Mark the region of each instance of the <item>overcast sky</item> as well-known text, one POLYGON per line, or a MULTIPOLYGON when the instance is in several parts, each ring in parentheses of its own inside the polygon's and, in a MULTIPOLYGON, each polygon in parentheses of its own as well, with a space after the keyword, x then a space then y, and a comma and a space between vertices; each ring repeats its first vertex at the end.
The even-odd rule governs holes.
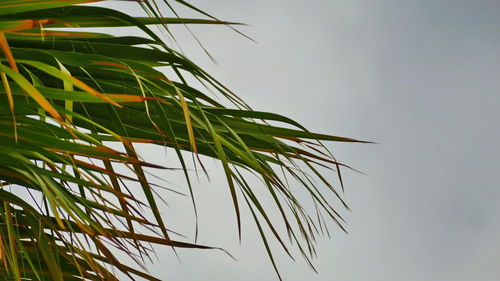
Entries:
MULTIPOLYGON (((314 131, 375 141, 375 145, 345 144, 329 144, 338 159, 363 171, 366 176, 345 170, 346 198, 353 211, 346 214, 349 235, 334 229, 332 239, 319 239, 319 255, 315 262, 320 275, 314 274, 300 259, 293 263, 275 246, 278 263, 285 280, 393 281, 410 280, 497 281, 500 275, 500 129, 500 1, 405 1, 265 0, 244 1, 212 0, 190 2, 222 19, 243 22, 252 25, 240 29, 256 39, 257 45, 224 27, 194 27, 193 31, 218 61, 218 66, 212 63, 184 30, 174 29, 185 53, 245 99, 254 109, 279 113, 293 118, 314 131)), ((242 246, 238 244, 232 208, 226 201, 227 192, 222 171, 211 165, 212 183, 202 179, 196 188, 200 206, 200 242, 224 247, 238 258, 238 263, 217 251, 179 250, 180 263, 169 248, 157 248, 159 259, 150 271, 165 280, 277 280, 250 219, 246 222, 242 246)), ((169 222, 192 235, 192 220, 188 199, 167 199, 172 206, 164 210, 169 222)), ((170 173, 169 180, 183 188, 182 175, 170 173)), ((158 153, 146 149, 142 155, 164 161, 158 153)), ((121 4, 129 12, 131 6, 121 4)))

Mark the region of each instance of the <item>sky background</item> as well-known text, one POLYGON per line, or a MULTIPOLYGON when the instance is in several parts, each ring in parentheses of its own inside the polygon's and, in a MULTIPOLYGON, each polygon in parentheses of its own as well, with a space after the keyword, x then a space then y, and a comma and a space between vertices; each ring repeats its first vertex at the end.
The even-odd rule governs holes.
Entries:
MULTIPOLYGON (((236 92, 256 110, 276 112, 293 118, 313 131, 373 141, 379 144, 328 144, 338 159, 362 171, 367 175, 344 170, 345 197, 353 212, 344 212, 348 225, 348 236, 332 226, 333 238, 318 240, 317 275, 298 257, 294 263, 273 243, 280 271, 285 280, 399 281, 404 280, 496 281, 500 276, 500 129, 500 16, 500 1, 370 1, 306 0, 244 1, 211 0, 189 2, 222 19, 249 23, 240 29, 257 40, 256 44, 222 26, 192 27, 193 31, 219 63, 215 66, 183 28, 173 28, 185 54, 236 92)), ((200 243, 221 246, 237 257, 238 263, 217 251, 179 250, 180 262, 168 247, 157 247, 158 259, 150 271, 163 280, 277 280, 258 235, 246 212, 244 219, 243 243, 239 246, 233 212, 222 172, 217 164, 208 163, 211 183, 202 178, 195 188, 200 212, 200 243)), ((164 209, 167 221, 192 237, 193 221, 189 198, 167 197, 170 206, 164 209)), ((159 162, 176 163, 154 149, 145 148, 142 154, 159 162)), ((179 189, 185 188, 181 172, 165 175, 179 189)), ((123 10, 140 15, 141 11, 127 3, 118 3, 123 10)), ((181 15, 194 15, 180 8, 181 15)), ((257 189, 261 182, 252 180, 257 189)))

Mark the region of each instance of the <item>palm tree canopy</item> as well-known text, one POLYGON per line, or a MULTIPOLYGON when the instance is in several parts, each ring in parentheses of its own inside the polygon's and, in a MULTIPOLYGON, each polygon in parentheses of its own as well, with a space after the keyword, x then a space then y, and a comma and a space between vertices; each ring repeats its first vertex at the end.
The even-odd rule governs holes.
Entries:
POLYGON ((268 242, 269 235, 289 254, 288 244, 275 225, 285 226, 287 237, 298 249, 308 263, 315 252, 314 236, 326 230, 324 218, 331 219, 344 229, 343 220, 333 206, 328 193, 335 195, 343 207, 347 207, 337 191, 317 170, 317 166, 335 169, 341 185, 340 166, 320 141, 358 142, 349 138, 313 133, 291 119, 274 113, 254 111, 236 95, 194 63, 168 45, 147 26, 160 25, 169 33, 169 24, 232 24, 217 19, 181 0, 173 1, 198 12, 203 19, 170 18, 164 17, 153 1, 137 1, 151 17, 134 17, 109 8, 77 5, 96 1, 83 0, 9 1, 1 0, 0 5, 0 72, 2 79, 0 97, 0 276, 14 280, 119 280, 114 273, 116 269, 132 279, 160 280, 146 273, 143 262, 151 252, 150 243, 180 248, 210 249, 214 247, 173 239, 171 229, 160 214, 155 189, 146 168, 163 169, 167 168, 141 158, 133 145, 145 143, 171 148, 177 155, 187 181, 187 190, 197 211, 184 151, 190 152, 201 165, 200 155, 218 159, 223 167, 238 227, 241 233, 240 208, 248 208, 252 214, 273 266, 276 267, 268 242), (260 177, 275 205, 273 209, 265 209, 249 184, 243 171, 249 171, 260 177), (114 36, 102 33, 81 31, 82 28, 132 26, 140 29, 145 36, 114 36), (294 179, 312 199, 317 209, 311 215, 289 188, 285 174, 294 179), (121 251, 132 259, 134 264, 123 263, 114 256, 121 251), (127 187, 132 184, 140 186, 145 200, 138 200, 138 191, 127 187), (282 221, 271 221, 268 211, 279 212, 282 221), (171 69, 172 77, 160 71, 159 67, 171 69), (66 28, 80 28, 76 32, 66 28))

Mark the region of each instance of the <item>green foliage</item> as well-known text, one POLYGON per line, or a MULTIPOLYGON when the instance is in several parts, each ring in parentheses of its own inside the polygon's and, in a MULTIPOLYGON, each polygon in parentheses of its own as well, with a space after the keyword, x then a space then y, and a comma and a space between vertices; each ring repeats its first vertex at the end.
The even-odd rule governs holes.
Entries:
POLYGON ((314 254, 314 236, 324 231, 323 213, 342 227, 342 219, 325 197, 325 193, 332 192, 343 202, 337 192, 316 169, 317 165, 341 167, 319 141, 356 141, 348 138, 312 133, 291 119, 272 113, 253 111, 239 98, 202 69, 166 44, 145 25, 158 24, 166 27, 170 24, 231 24, 213 18, 182 1, 176 3, 198 11, 204 19, 163 18, 152 2, 139 1, 152 17, 139 19, 108 8, 74 5, 93 1, 35 1, 1 0, 0 5, 0 46, 2 50, 0 69, 3 84, 0 88, 0 277, 9 280, 115 280, 114 268, 133 279, 139 277, 149 280, 159 280, 145 272, 141 261, 151 253, 149 243, 166 245, 176 248, 212 248, 207 246, 171 239, 169 228, 160 214, 154 190, 144 171, 145 167, 160 169, 164 167, 141 160, 133 145, 139 142, 169 147, 175 151, 183 168, 194 205, 194 198, 183 151, 219 159, 223 166, 240 232, 240 209, 244 203, 253 216, 272 262, 276 269, 266 233, 271 234, 288 254, 283 235, 276 230, 276 224, 284 225, 289 238, 307 260, 314 254), (144 37, 117 37, 100 33, 57 30, 61 27, 111 27, 135 26, 144 32, 144 37), (275 203, 275 209, 266 210, 242 175, 241 170, 251 171, 262 179, 275 203), (282 171, 294 178, 311 197, 317 207, 317 214, 309 215, 288 187, 282 171), (196 80, 216 92, 224 101, 218 102, 187 82, 196 80), (126 186, 133 181, 141 186, 145 202, 141 202, 126 186), (124 264, 115 258, 116 249, 129 256, 136 264, 124 264), (281 213, 282 221, 274 222, 266 215, 270 210, 281 213), (169 67, 177 77, 168 77, 156 67, 169 67), (155 218, 150 220, 141 210, 148 207, 155 218), (117 172, 124 167, 132 171, 128 174, 117 172), (117 144, 124 148, 121 152, 116 149, 117 144), (314 184, 313 175, 321 184, 314 184))

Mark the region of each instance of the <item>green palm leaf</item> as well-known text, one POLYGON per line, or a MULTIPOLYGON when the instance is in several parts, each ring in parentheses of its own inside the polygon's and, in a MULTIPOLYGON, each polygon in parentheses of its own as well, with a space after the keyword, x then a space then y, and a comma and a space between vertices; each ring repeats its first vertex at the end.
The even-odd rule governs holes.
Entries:
POLYGON ((0 45, 3 54, 0 58, 0 71, 3 85, 0 89, 0 176, 0 275, 3 279, 26 280, 118 280, 114 273, 117 269, 132 279, 139 277, 149 280, 159 280, 145 272, 142 260, 151 253, 149 242, 179 248, 218 249, 213 247, 173 239, 169 224, 160 214, 153 186, 144 168, 166 169, 141 159, 134 145, 138 143, 148 143, 173 148, 178 156, 186 177, 195 209, 195 200, 182 151, 215 158, 221 161, 228 184, 240 233, 241 229, 240 209, 246 206, 250 209, 271 260, 277 271, 266 235, 265 226, 289 255, 286 241, 276 226, 284 224, 288 236, 309 263, 315 252, 314 236, 324 231, 323 213, 344 229, 343 220, 326 197, 326 193, 331 192, 343 203, 338 191, 316 170, 318 166, 342 167, 319 141, 358 142, 353 139, 310 132, 298 123, 281 115, 251 110, 242 100, 198 66, 163 42, 147 25, 190 24, 233 24, 213 18, 183 1, 175 1, 200 13, 205 19, 164 18, 151 2, 139 1, 152 17, 133 17, 111 9, 76 5, 95 1, 2 1, 0 5, 0 45), (272 221, 267 213, 274 210, 265 208, 242 174, 245 169, 261 177, 283 221, 272 221), (144 32, 144 37, 117 37, 101 33, 61 30, 57 28, 113 27, 134 25, 144 32), (317 205, 316 214, 309 214, 288 187, 280 171, 290 174, 317 205), (188 83, 184 75, 196 79, 214 90, 225 100, 218 102, 188 83), (126 187, 131 181, 141 185, 145 200, 141 201, 126 187), (137 264, 124 264, 115 257, 116 250, 126 254, 137 264), (154 67, 170 67, 178 77, 168 77, 154 67), (144 214, 143 208, 149 208, 154 220, 144 214), (119 171, 129 168, 128 175, 119 171), (322 184, 314 183, 313 176, 322 184))

